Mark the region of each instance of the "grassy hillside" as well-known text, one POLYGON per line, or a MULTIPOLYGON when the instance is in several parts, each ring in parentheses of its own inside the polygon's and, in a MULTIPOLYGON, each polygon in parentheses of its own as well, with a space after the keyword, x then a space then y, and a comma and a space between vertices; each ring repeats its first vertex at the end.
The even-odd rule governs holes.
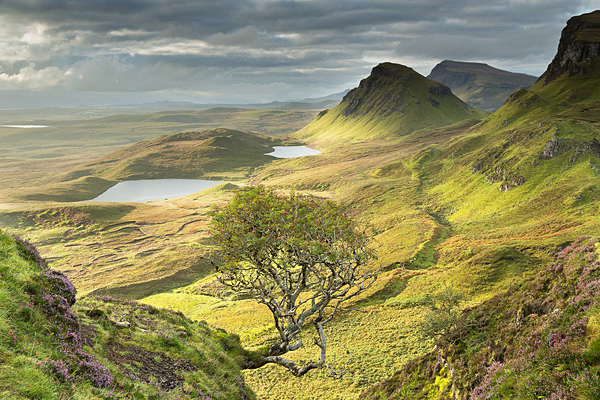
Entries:
POLYGON ((48 203, 17 205, 0 213, 0 225, 36 243, 56 268, 66 273, 73 281, 82 295, 92 293, 130 298, 138 298, 188 284, 210 272, 211 268, 204 257, 209 250, 207 236, 208 212, 212 204, 227 199, 235 185, 223 184, 189 196, 173 200, 148 203, 48 203))
POLYGON ((49 268, 46 262, 28 242, 17 240, 0 231, 0 337, 0 396, 4 399, 108 399, 125 398, 148 399, 242 399, 253 398, 239 374, 239 365, 242 352, 238 338, 200 323, 193 322, 182 315, 136 303, 92 297, 79 300, 75 306, 75 289, 69 280, 62 274, 49 268))
POLYGON ((375 67, 369 77, 361 81, 360 85, 348 93, 339 105, 332 109, 321 112, 314 121, 298 132, 296 136, 318 142, 352 142, 399 137, 420 129, 437 126, 447 125, 468 119, 477 119, 483 117, 484 113, 469 106, 452 94, 448 87, 427 79, 409 68, 398 64, 384 63, 375 67))
POLYGON ((598 257, 598 239, 584 235, 558 252, 553 263, 542 269, 534 276, 514 285, 478 306, 465 310, 459 322, 450 333, 440 339, 435 351, 412 361, 390 378, 359 396, 366 399, 443 399, 468 398, 477 400, 507 398, 530 399, 538 398, 595 399, 600 398, 600 338, 598 301, 600 277, 598 257))
MULTIPOLYGON (((273 160, 273 157, 264 155, 273 150, 272 145, 282 145, 284 141, 272 136, 254 134, 221 128, 202 132, 187 132, 146 140, 102 157, 87 165, 81 167, 86 173, 106 179, 119 180, 165 178, 219 178, 236 176, 245 177, 256 167, 273 160)), ((84 174, 81 170, 72 172, 70 176, 84 174)))
MULTIPOLYGON (((333 146, 327 154, 308 160, 288 160, 271 169, 268 165, 257 171, 253 179, 284 188, 308 190, 340 200, 354 208, 356 217, 374 225, 385 271, 377 287, 352 306, 364 313, 349 313, 330 325, 333 351, 341 365, 348 365, 352 373, 334 384, 316 373, 301 380, 283 380, 281 370, 267 369, 245 373, 260 397, 301 399, 358 398, 362 389, 417 354, 425 354, 382 385, 363 395, 378 398, 451 398, 453 392, 462 399, 474 393, 485 399, 485 384, 502 395, 518 397, 528 389, 533 397, 571 391, 563 398, 597 398, 594 373, 598 366, 594 351, 596 308, 570 309, 578 294, 571 291, 574 277, 583 277, 582 285, 595 285, 595 250, 580 261, 564 263, 566 253, 556 254, 583 235, 594 235, 600 228, 600 221, 597 217, 600 155, 597 144, 600 140, 597 83, 600 79, 597 60, 586 68, 586 74, 570 75, 567 71, 550 83, 539 82, 530 89, 517 92, 503 107, 478 124, 420 130, 399 138, 333 146), (419 323, 428 316, 425 294, 443 291, 447 285, 465 293, 467 331, 455 331, 459 338, 449 337, 450 346, 436 348, 419 334, 419 323), (550 335, 570 347, 563 359, 554 360, 554 350, 538 345, 527 350, 535 357, 531 362, 524 358, 518 339, 535 336, 543 343, 550 335), (566 372, 587 382, 580 385, 566 381, 566 372), (535 314, 526 322, 515 326, 515 319, 535 314), (570 363, 577 357, 585 359, 577 366, 570 363), (562 261, 566 272, 555 270, 562 261), (572 327, 571 338, 564 339, 572 327)), ((212 315, 211 322, 240 333, 245 343, 259 345, 269 338, 268 313, 251 313, 251 304, 230 298, 225 304, 214 297, 223 298, 208 277, 187 288, 145 299, 149 303, 178 307, 195 316, 212 315)), ((570 249, 595 248, 578 241, 570 249)), ((323 131, 324 141, 330 140, 330 132, 323 131)), ((309 357, 308 349, 297 357, 309 357)))
POLYGON ((437 156, 422 165, 421 172, 427 177, 426 192, 438 199, 439 208, 452 227, 452 236, 438 246, 440 267, 447 269, 452 285, 467 294, 472 301, 491 288, 490 282, 514 274, 522 277, 507 288, 490 291, 492 298, 463 312, 462 323, 454 325, 452 332, 438 340, 435 351, 409 364, 388 380, 365 393, 361 398, 426 399, 470 398, 477 399, 506 398, 540 398, 595 399, 600 395, 596 352, 597 326, 597 240, 589 238, 600 228, 597 216, 600 154, 598 144, 600 137, 598 113, 599 95, 594 89, 600 79, 600 64, 597 59, 585 65, 585 73, 573 75, 570 64, 551 81, 541 79, 530 89, 515 93, 503 107, 488 117, 469 134, 456 138, 437 151, 437 156))
POLYGON ((538 78, 530 75, 501 70, 482 63, 478 63, 444 60, 433 68, 427 78, 444 84, 451 88, 453 93, 463 101, 476 108, 489 112, 494 111, 501 107, 509 96, 518 89, 531 87, 538 78))

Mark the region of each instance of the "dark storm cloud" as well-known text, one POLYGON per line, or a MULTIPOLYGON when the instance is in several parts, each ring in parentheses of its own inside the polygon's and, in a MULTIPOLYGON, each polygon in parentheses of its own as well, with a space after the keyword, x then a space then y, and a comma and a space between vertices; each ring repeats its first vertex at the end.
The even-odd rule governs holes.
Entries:
POLYGON ((184 91, 217 96, 212 100, 225 101, 233 96, 259 101, 280 98, 316 96, 355 85, 377 62, 390 61, 404 63, 427 75, 432 66, 443 59, 488 62, 510 70, 540 74, 553 56, 562 27, 570 16, 592 10, 593 0, 495 0, 483 2, 476 0, 288 0, 226 0, 212 1, 184 0, 2 0, 0 8, 0 89, 53 89, 84 91, 184 91))

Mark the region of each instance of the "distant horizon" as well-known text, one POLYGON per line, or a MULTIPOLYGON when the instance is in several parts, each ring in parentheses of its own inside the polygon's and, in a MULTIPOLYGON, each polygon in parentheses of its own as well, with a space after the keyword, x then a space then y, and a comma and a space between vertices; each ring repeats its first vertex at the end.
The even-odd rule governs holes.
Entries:
MULTIPOLYGON (((87 104, 46 105, 41 105, 37 106, 33 105, 21 107, 6 107, 2 105, 0 100, 0 111, 53 108, 75 109, 80 108, 84 109, 88 108, 91 109, 98 108, 137 109, 146 107, 153 108, 152 105, 158 105, 155 107, 159 110, 158 103, 187 104, 208 108, 216 106, 252 106, 267 105, 275 103, 286 104, 286 103, 303 102, 309 103, 314 102, 323 101, 336 95, 341 99, 345 93, 358 86, 359 82, 356 82, 355 86, 336 92, 317 97, 310 97, 291 99, 276 99, 268 101, 254 103, 224 102, 215 103, 205 102, 199 102, 192 100, 149 99, 150 101, 141 100, 138 102, 125 103, 87 104)), ((438 62, 432 68, 446 61, 466 63, 477 63, 490 66, 494 68, 498 67, 482 61, 475 61, 453 60, 446 59, 438 62)), ((543 71, 539 75, 535 75, 498 68, 505 71, 533 76, 537 78, 542 75, 543 71)), ((103 91, 96 93, 86 93, 91 96, 97 95, 102 96, 107 95, 103 91)), ((426 76, 431 72, 431 70, 427 73, 422 73, 418 71, 421 75, 426 76)), ((366 78, 368 74, 362 78, 366 78)))
POLYGON ((126 0, 91 3, 60 0, 0 1, 0 41, 4 50, 0 53, 0 109, 62 107, 104 107, 169 101, 199 104, 260 104, 322 97, 355 87, 380 62, 402 63, 425 76, 442 60, 484 63, 503 70, 537 76, 542 74, 555 54, 562 29, 570 17, 595 10, 594 0, 552 1, 545 2, 492 0, 483 5, 475 0, 372 1, 360 2, 345 0, 250 0, 241 3, 235 0, 223 0, 217 3, 188 0, 126 0))

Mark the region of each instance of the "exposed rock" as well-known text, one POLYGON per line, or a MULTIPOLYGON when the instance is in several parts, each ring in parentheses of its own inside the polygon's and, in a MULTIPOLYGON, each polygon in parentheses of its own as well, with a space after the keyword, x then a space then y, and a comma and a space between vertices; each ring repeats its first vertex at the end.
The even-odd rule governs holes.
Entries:
POLYGON ((600 157, 600 142, 595 138, 594 138, 590 146, 592 151, 593 151, 594 155, 600 157))
POLYGON ((154 384, 166 391, 170 391, 183 385, 184 381, 182 374, 186 372, 196 371, 196 367, 189 361, 185 359, 173 359, 167 356, 165 353, 152 351, 136 346, 128 345, 118 342, 114 342, 107 347, 106 354, 107 359, 119 366, 123 372, 129 374, 134 378, 150 384, 154 384), (131 368, 135 368, 133 373, 131 368))
POLYGON ((554 137, 544 145, 544 149, 543 150, 540 158, 545 159, 550 159, 554 157, 560 153, 562 151, 563 147, 561 143, 562 141, 559 137, 554 137))
POLYGON ((329 110, 327 109, 328 110, 324 110, 320 112, 319 113, 317 117, 318 118, 319 118, 325 115, 329 110))
POLYGON ((442 96, 449 95, 452 93, 450 88, 444 85, 436 85, 438 86, 433 86, 429 88, 429 93, 434 94, 432 95, 442 96))
POLYGON ((513 102, 526 93, 527 93, 527 90, 522 88, 521 88, 512 93, 507 99, 506 102, 507 103, 513 102))
MULTIPOLYGON (((388 63, 382 63, 373 68, 371 74, 372 77, 379 77, 377 76, 388 77, 397 80, 410 80, 414 78, 416 73, 413 69, 399 64, 388 63)), ((369 80, 368 78, 363 80, 364 82, 369 80)))
POLYGON ((600 11, 594 11, 594 12, 571 18, 562 32, 556 56, 548 67, 547 71, 540 78, 546 84, 554 80, 564 73, 569 76, 578 75, 584 75, 594 60, 600 56, 600 42, 598 39, 600 36, 600 11))

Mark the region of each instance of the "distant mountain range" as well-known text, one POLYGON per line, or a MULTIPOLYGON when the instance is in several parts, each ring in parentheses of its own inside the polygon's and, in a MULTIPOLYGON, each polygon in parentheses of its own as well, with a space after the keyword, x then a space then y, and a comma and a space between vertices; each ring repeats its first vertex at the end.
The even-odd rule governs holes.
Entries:
POLYGON ((435 66, 427 78, 443 83, 450 87, 455 95, 472 106, 488 112, 494 111, 502 106, 507 98, 515 91, 521 88, 528 88, 535 83, 538 77, 520 73, 515 73, 498 69, 483 63, 477 63, 445 60, 435 66))
POLYGON ((244 103, 236 104, 214 103, 198 103, 188 102, 160 101, 148 103, 118 105, 113 107, 153 109, 168 110, 199 110, 217 107, 256 109, 272 109, 295 110, 310 110, 321 109, 335 106, 350 89, 344 91, 320 97, 312 98, 297 99, 286 101, 274 101, 267 103, 252 103, 248 104, 244 103))

